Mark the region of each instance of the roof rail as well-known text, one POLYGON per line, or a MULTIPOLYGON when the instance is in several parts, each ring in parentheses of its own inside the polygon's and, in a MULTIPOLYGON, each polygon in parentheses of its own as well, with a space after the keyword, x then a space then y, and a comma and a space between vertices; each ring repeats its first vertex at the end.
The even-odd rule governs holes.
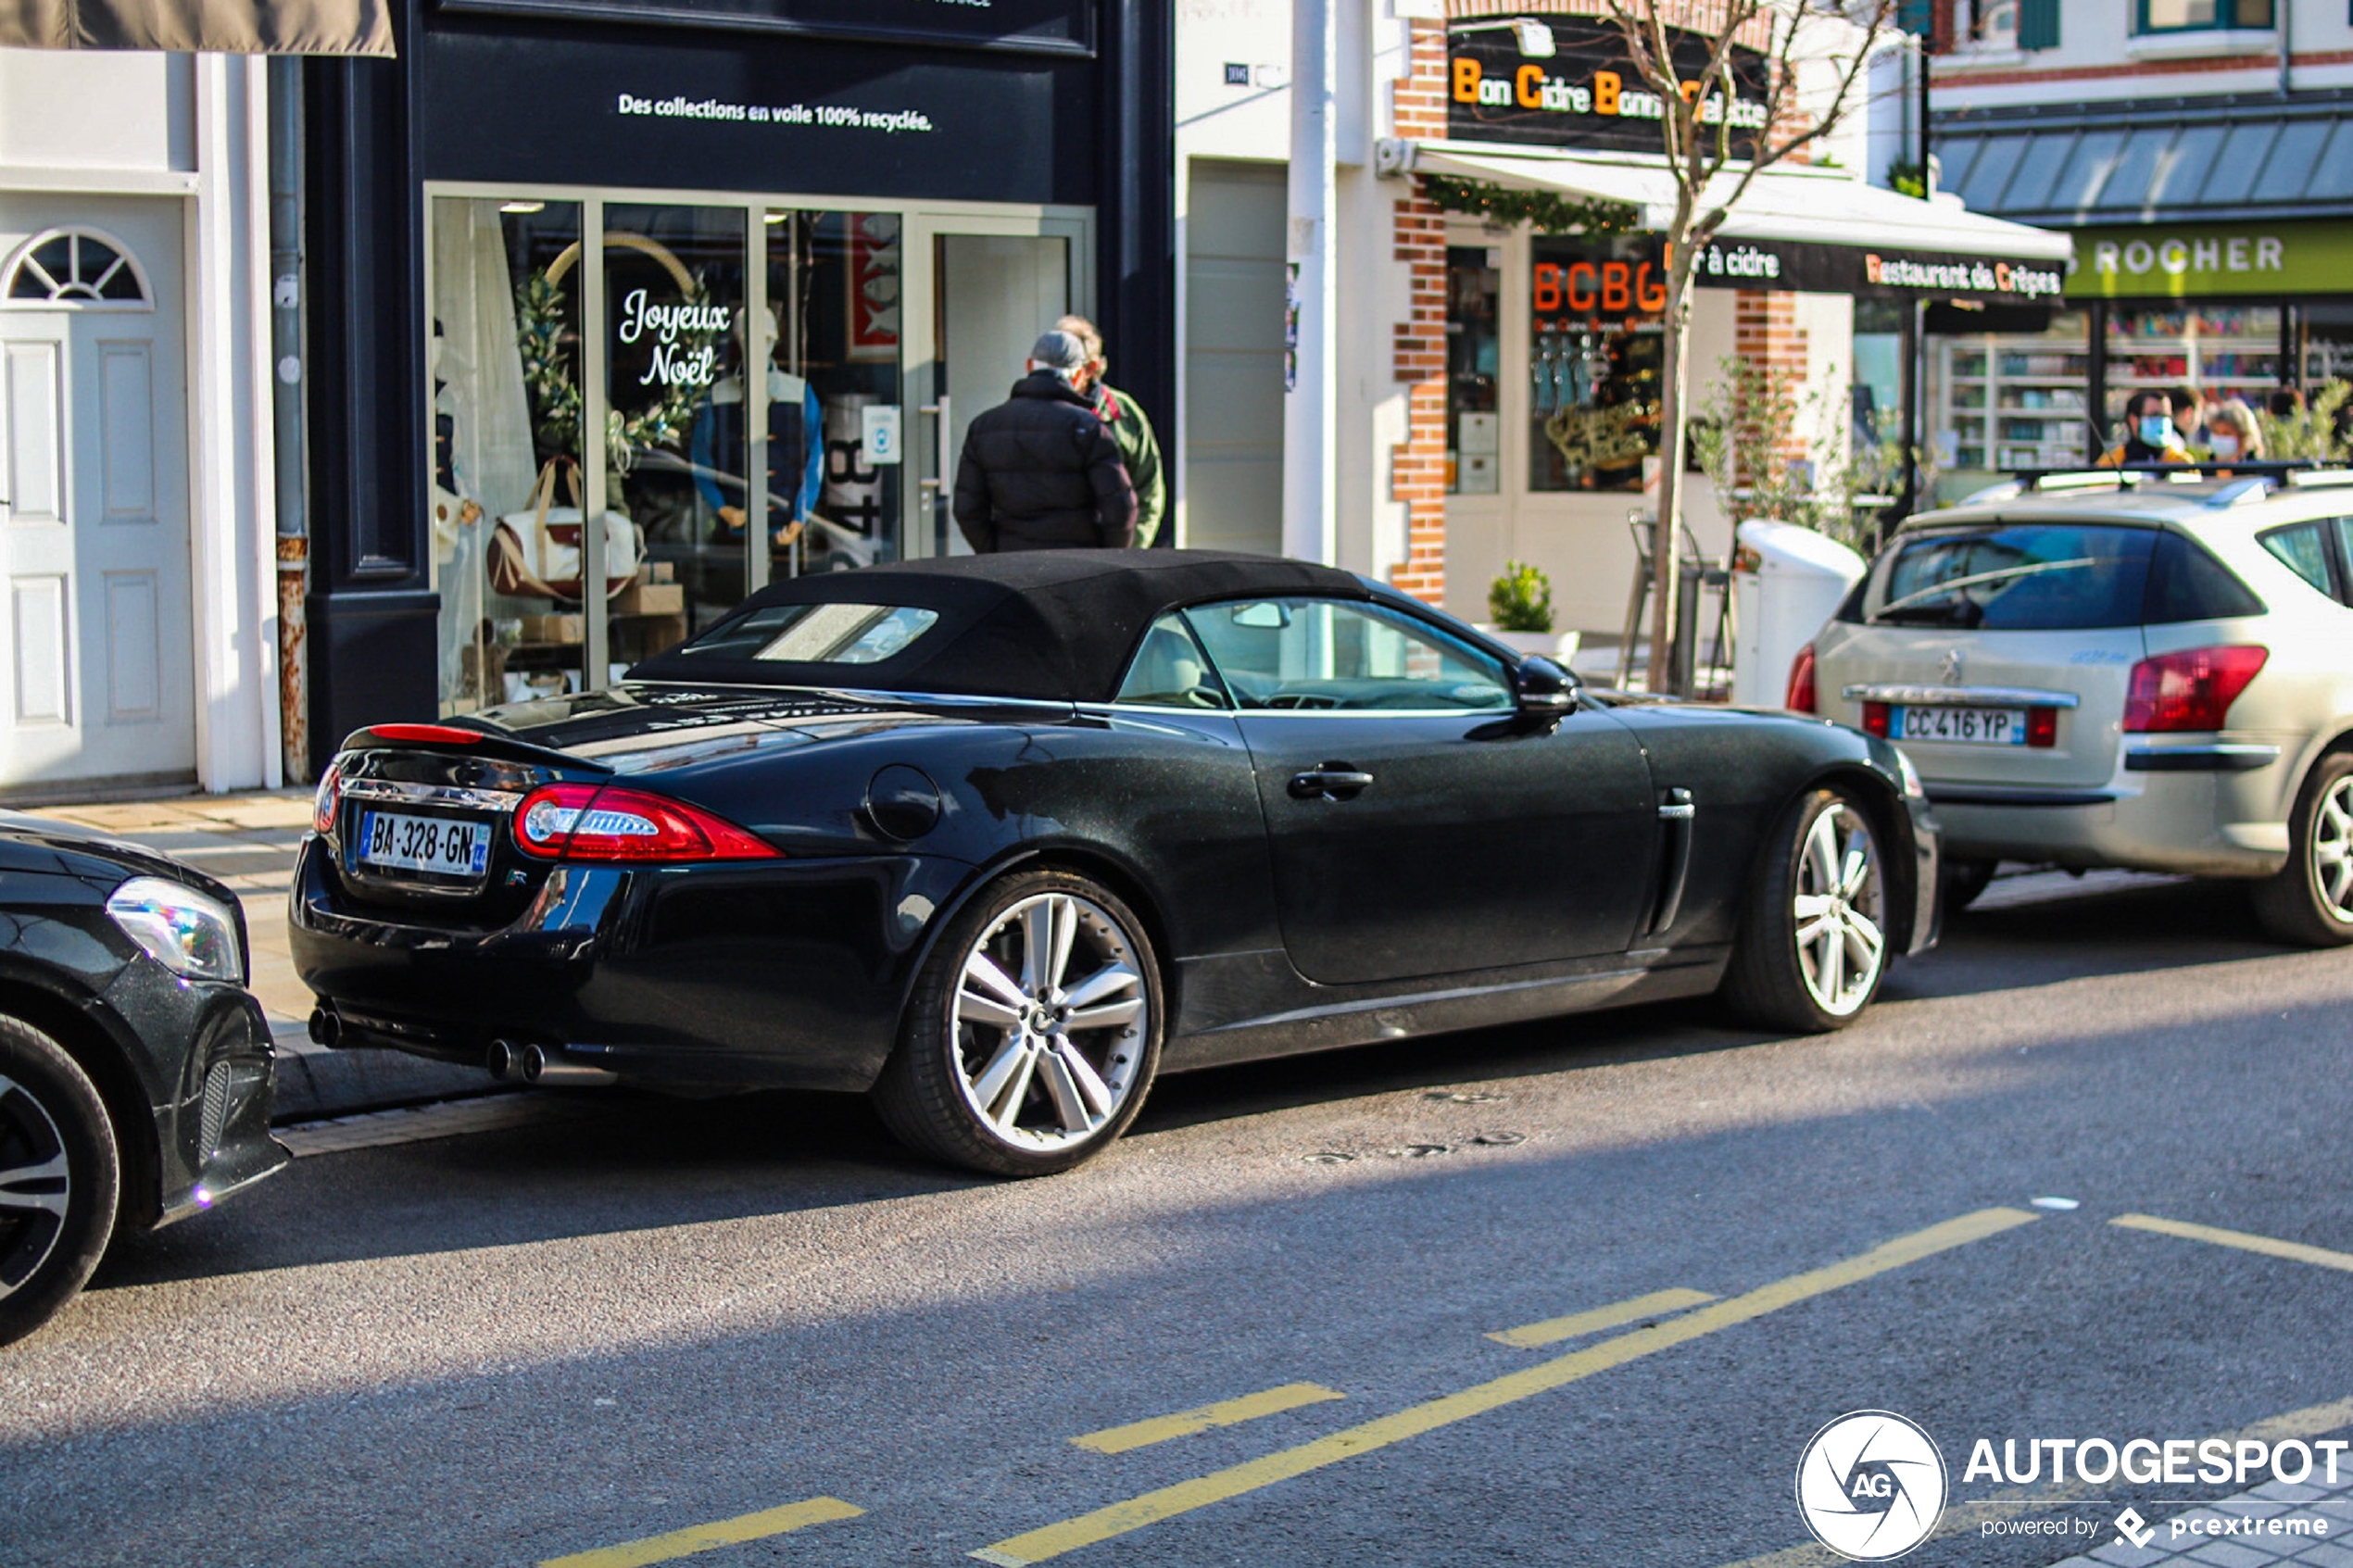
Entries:
POLYGON ((2196 460, 2175 462, 2140 462, 2063 469, 2016 469, 2008 473, 2023 489, 2044 491, 2095 487, 2105 483, 2135 483, 2151 475, 2183 482, 2212 477, 2261 479, 2272 483, 2353 483, 2353 466, 2342 459, 2298 458, 2279 460, 2269 459, 2196 460))

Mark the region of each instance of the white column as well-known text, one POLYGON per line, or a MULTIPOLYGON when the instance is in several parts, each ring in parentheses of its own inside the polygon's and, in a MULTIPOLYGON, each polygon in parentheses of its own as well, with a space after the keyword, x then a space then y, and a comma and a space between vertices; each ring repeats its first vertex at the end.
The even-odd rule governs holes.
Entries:
POLYGON ((219 792, 275 783, 280 770, 276 736, 274 496, 270 484, 270 415, 267 404, 267 249, 255 249, 267 203, 259 61, 243 56, 199 55, 195 58, 194 118, 198 185, 186 217, 191 552, 198 779, 204 788, 219 792))
POLYGON ((1293 0, 1287 252, 1290 306, 1296 317, 1296 342, 1285 418, 1283 545, 1287 556, 1331 564, 1337 558, 1337 358, 1334 333, 1337 274, 1333 262, 1336 42, 1329 0, 1293 0))

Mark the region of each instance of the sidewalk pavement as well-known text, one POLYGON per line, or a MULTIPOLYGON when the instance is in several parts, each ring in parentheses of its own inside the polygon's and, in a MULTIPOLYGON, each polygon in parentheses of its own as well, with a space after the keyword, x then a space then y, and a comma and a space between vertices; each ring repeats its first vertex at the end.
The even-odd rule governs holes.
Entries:
POLYGON ((2276 1564, 2295 1564, 2304 1568, 2353 1568, 2353 1465, 2331 1463, 2326 1471, 2315 1463, 2309 1484, 2271 1483, 2146 1526, 2144 1546, 2134 1548, 2111 1532, 2109 1544, 2088 1554, 2068 1558, 2052 1568, 2268 1568, 2276 1564))
POLYGON ((81 824, 167 853, 208 873, 238 894, 249 931, 251 988, 263 1004, 279 1054, 277 1113, 280 1121, 305 1120, 373 1107, 487 1090, 496 1085, 486 1073, 379 1050, 327 1050, 310 1042, 307 1022, 314 999, 295 972, 289 950, 285 910, 296 855, 309 826, 312 797, 306 789, 145 801, 29 808, 30 813, 81 824))

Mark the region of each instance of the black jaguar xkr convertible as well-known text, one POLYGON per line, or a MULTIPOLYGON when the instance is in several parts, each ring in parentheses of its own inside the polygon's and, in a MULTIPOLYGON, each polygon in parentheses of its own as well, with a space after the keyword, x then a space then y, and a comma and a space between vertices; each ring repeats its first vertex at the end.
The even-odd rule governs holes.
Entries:
POLYGON ((906 1143, 939 1159, 1005 1175, 1060 1171, 1098 1151, 1133 1120, 1155 1073, 1719 990, 1739 1015, 1779 1029, 1835 1029, 1870 1002, 1891 960, 1933 940, 1938 839, 1915 775, 1888 743, 1812 718, 1658 702, 1586 688, 1552 662, 1516 656, 1415 600, 1341 571, 1280 559, 1175 551, 1067 551, 925 561, 780 582, 610 692, 510 706, 443 724, 383 723, 350 735, 323 780, 292 900, 293 945, 324 1043, 398 1048, 532 1081, 865 1090, 906 1143))

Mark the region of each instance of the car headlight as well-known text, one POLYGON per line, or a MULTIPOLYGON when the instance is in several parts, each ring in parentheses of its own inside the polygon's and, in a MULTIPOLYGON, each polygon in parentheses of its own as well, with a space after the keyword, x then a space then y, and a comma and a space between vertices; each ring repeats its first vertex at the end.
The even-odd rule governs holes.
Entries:
POLYGON ((157 962, 181 976, 243 983, 245 969, 234 914, 219 901, 181 883, 144 876, 126 881, 108 897, 107 909, 117 925, 157 962))
POLYGON ((1895 748, 1904 792, 1906 797, 1914 798, 1925 798, 1926 793, 1923 781, 1911 759, 1900 748, 1895 748))

